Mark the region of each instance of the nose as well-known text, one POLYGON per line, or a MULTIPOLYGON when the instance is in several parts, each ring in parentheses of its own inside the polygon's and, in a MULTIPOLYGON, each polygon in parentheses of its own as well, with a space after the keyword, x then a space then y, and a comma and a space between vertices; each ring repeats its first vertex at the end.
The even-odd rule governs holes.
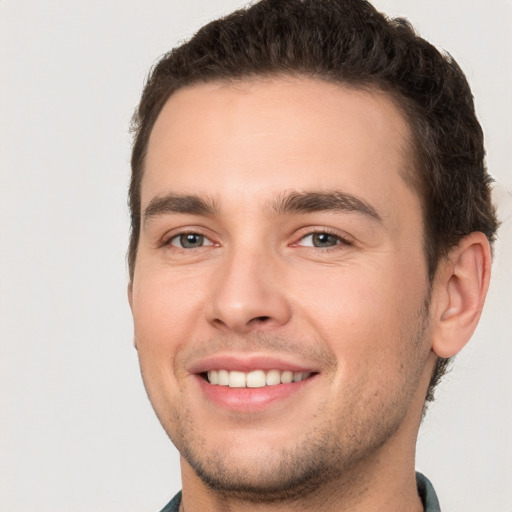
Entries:
POLYGON ((286 294, 286 288, 283 284, 282 273, 279 268, 278 262, 269 253, 241 250, 233 253, 221 263, 221 269, 217 267, 206 313, 208 322, 217 329, 243 334, 259 330, 271 330, 283 326, 291 319, 291 309, 286 294))

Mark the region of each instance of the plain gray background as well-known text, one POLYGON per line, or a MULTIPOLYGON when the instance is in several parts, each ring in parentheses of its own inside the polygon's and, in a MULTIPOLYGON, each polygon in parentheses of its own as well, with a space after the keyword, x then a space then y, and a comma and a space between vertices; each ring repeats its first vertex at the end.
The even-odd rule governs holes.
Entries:
MULTIPOLYGON (((130 139, 127 128, 150 64, 177 42, 188 37, 205 22, 245 3, 240 0, 72 0, 0 0, 0 512, 76 512, 157 511, 180 487, 178 456, 156 419, 144 394, 132 341, 131 319, 126 298, 127 275, 124 258, 128 232, 126 194, 129 172, 130 139)), ((504 226, 496 250, 494 278, 480 327, 446 379, 419 435, 417 466, 435 483, 445 512, 512 511, 512 407, 511 403, 512 325, 512 170, 512 68, 512 3, 508 0, 376 0, 375 4, 390 15, 406 15, 426 38, 453 53, 469 77, 486 136, 489 168, 498 182, 496 193, 504 226)))

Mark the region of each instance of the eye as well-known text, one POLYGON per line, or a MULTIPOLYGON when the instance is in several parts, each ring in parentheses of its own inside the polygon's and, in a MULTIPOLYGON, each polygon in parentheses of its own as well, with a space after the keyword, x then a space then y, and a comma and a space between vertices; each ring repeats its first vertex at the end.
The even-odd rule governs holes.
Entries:
POLYGON ((202 235, 198 233, 182 233, 182 234, 172 237, 167 244, 184 249, 192 249, 199 248, 205 246, 209 246, 214 245, 209 239, 202 235))
POLYGON ((324 248, 329 248, 343 243, 348 245, 348 243, 340 237, 327 232, 315 232, 317 233, 312 233, 305 236, 300 240, 298 245, 309 247, 324 248))

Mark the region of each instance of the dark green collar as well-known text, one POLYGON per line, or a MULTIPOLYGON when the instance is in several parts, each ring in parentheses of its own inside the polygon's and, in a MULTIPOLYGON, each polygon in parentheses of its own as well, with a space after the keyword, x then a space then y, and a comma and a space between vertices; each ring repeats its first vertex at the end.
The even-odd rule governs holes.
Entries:
POLYGON ((435 491, 432 484, 422 473, 416 472, 417 489, 424 506, 425 512, 441 512, 439 502, 435 491))

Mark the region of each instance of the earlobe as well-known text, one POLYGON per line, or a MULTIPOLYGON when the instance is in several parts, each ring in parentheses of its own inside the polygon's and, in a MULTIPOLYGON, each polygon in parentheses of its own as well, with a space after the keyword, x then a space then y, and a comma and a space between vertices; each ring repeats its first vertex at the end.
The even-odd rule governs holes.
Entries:
POLYGON ((433 310, 433 326, 432 349, 439 357, 446 358, 454 356, 466 345, 477 326, 482 310, 489 284, 491 261, 491 254, 489 242, 483 233, 474 232, 463 239, 439 264, 439 268, 434 282, 433 299, 435 303, 433 310))

